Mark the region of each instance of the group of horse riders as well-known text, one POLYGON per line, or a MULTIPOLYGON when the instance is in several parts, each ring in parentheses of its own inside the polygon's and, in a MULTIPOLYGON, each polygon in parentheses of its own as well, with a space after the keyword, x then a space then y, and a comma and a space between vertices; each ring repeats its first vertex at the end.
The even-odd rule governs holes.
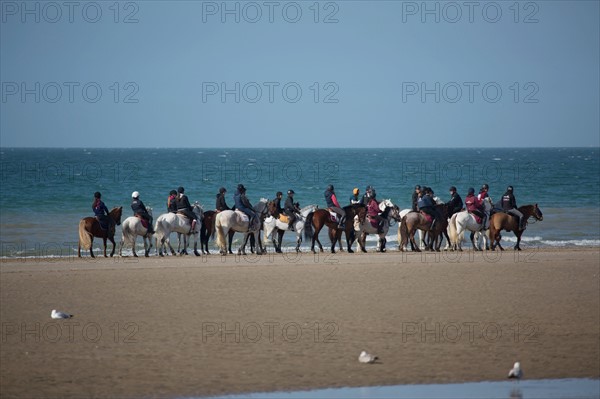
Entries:
MULTIPOLYGON (((416 185, 415 190, 412 196, 412 211, 420 211, 431 216, 433 220, 431 227, 433 229, 436 222, 441 216, 435 206, 442 204, 447 206, 448 214, 449 219, 453 214, 466 209, 470 213, 480 218, 482 227, 486 229, 490 215, 484 206, 484 199, 489 198, 490 204, 492 201, 488 194, 489 190, 488 184, 483 184, 477 196, 473 187, 469 188, 464 202, 458 193, 455 186, 451 186, 449 190, 450 196, 450 200, 445 203, 435 196, 433 190, 429 187, 423 187, 416 185)), ((524 231, 527 226, 522 214, 517 208, 513 186, 508 186, 500 201, 493 206, 495 208, 517 217, 519 220, 519 228, 524 231)))
MULTIPOLYGON (((442 204, 448 207, 448 217, 465 209, 482 219, 482 226, 486 226, 490 215, 484 208, 484 199, 489 197, 489 186, 484 183, 476 196, 474 188, 469 188, 464 203, 455 186, 450 187, 450 200, 445 203, 436 196, 430 187, 416 185, 412 197, 412 210, 422 212, 432 216, 432 229, 441 217, 435 206, 442 204)), ((353 195, 349 198, 350 204, 361 204, 367 208, 367 217, 377 222, 378 233, 381 233, 384 223, 376 196, 375 187, 368 185, 363 196, 359 197, 360 192, 359 188, 353 188, 353 195)), ((179 213, 191 220, 192 232, 198 219, 182 186, 175 190, 171 190, 167 202, 167 212, 179 213)), ((282 214, 288 217, 288 229, 293 231, 293 225, 300 211, 299 204, 294 201, 294 190, 289 189, 283 208, 281 206, 282 192, 277 192, 274 201, 275 211, 273 216, 277 218, 282 214)), ((508 186, 499 203, 494 205, 509 214, 518 217, 520 229, 525 230, 526 224, 523 215, 517 208, 513 186, 508 186)), ((238 184, 234 197, 235 209, 239 210, 248 216, 251 226, 256 218, 256 214, 246 195, 246 189, 243 184, 238 184)), ((343 228, 346 221, 346 215, 336 196, 334 186, 329 184, 324 193, 325 201, 328 208, 338 215, 338 228, 343 228)), ((92 207, 94 214, 105 230, 113 227, 114 222, 108 215, 108 209, 102 200, 100 192, 95 192, 92 207)), ((148 222, 148 232, 153 234, 152 217, 141 200, 139 191, 133 191, 131 207, 134 215, 148 222)), ((225 201, 226 188, 221 187, 216 196, 216 212, 230 209, 225 201)))

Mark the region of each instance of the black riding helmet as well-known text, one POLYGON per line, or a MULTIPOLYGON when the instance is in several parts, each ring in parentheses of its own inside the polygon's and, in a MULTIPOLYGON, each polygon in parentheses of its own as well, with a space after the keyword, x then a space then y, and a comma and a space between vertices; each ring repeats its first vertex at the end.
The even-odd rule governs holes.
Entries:
POLYGON ((455 186, 451 186, 449 190, 451 192, 456 192, 457 190, 455 186))
POLYGON ((481 188, 483 190, 489 190, 489 188, 488 184, 483 184, 481 188))
POLYGON ((94 198, 101 198, 101 193, 99 192, 95 192, 94 194, 94 198))
POLYGON ((175 190, 171 190, 169 194, 172 195, 177 195, 177 191, 175 190))
POLYGON ((242 192, 246 191, 246 189, 243 184, 238 184, 239 185, 237 187, 238 191, 242 192))
POLYGON ((226 188, 222 187, 220 188, 219 189, 219 193, 225 193, 227 191, 226 188))
POLYGON ((507 187, 507 191, 508 191, 512 192, 513 190, 513 186, 509 186, 507 187))
POLYGON ((474 195, 475 189, 474 191, 474 187, 473 189, 472 187, 468 189, 468 194, 470 195, 474 195))
POLYGON ((290 195, 291 195, 295 194, 294 190, 290 189, 291 190, 288 190, 287 194, 290 195))
POLYGON ((327 190, 330 191, 332 191, 333 193, 334 189, 334 186, 330 184, 327 186, 327 190))
POLYGON ((179 188, 178 186, 177 192, 180 193, 184 193, 184 187, 180 186, 179 188))

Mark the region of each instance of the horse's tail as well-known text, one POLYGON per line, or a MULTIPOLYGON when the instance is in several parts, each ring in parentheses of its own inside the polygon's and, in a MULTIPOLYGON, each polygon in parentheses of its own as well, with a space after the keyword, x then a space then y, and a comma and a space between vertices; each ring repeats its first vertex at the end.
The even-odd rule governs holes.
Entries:
POLYGON ((407 216, 405 215, 401 220, 399 232, 400 237, 399 238, 399 245, 400 249, 402 249, 406 246, 409 234, 407 223, 407 216))
POLYGON ((90 233, 86 230, 86 223, 84 219, 82 219, 79 223, 79 245, 85 249, 89 250, 91 249, 92 241, 92 237, 90 233))
POLYGON ((313 234, 313 229, 312 220, 314 215, 314 211, 309 213, 306 217, 305 225, 304 230, 304 235, 305 239, 311 239, 314 233, 313 234))
POLYGON ((456 221, 457 217, 457 213, 456 213, 452 215, 452 216, 449 223, 448 230, 451 245, 454 245, 458 243, 457 238, 458 240, 456 221))
POLYGON ((215 219, 215 228, 217 235, 217 246, 221 249, 225 248, 226 250, 227 248, 227 244, 223 228, 221 222, 220 214, 218 214, 215 219))

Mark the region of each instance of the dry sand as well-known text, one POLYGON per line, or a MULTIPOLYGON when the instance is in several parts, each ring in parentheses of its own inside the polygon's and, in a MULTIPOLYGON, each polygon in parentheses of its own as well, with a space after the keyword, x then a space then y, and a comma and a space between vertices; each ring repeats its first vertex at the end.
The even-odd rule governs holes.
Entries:
POLYGON ((381 254, 268 255, 261 257, 193 257, 36 260, 3 260, 0 267, 2 333, 0 379, 2 397, 149 397, 199 396, 256 391, 291 390, 328 387, 493 380, 503 379, 515 360, 522 363, 526 378, 600 377, 600 248, 512 251, 491 253, 403 254, 396 252, 381 254), (367 366, 356 361, 361 349, 380 355, 381 363, 367 366), (70 320, 50 320, 50 311, 55 308, 76 315, 70 320))

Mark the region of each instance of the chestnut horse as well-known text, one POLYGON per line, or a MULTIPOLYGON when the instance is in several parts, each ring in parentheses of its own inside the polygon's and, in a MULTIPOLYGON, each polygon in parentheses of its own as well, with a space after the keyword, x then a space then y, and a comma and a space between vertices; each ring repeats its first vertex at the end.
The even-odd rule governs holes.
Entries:
MULTIPOLYGON (((500 243, 502 230, 515 232, 514 233, 517 238, 517 242, 513 249, 517 250, 521 250, 520 245, 521 237, 524 230, 519 229, 518 217, 502 212, 498 212, 491 215, 490 220, 490 239, 492 242, 491 249, 494 250, 496 245, 502 250, 504 250, 500 243)), ((523 215, 525 221, 532 217, 539 221, 543 221, 543 215, 537 204, 532 205, 525 205, 518 208, 518 209, 523 215)))
POLYGON ((353 252, 350 245, 355 241, 354 222, 354 217, 358 215, 362 223, 366 216, 366 207, 363 205, 348 205, 343 208, 346 214, 346 219, 344 229, 338 228, 338 221, 332 221, 329 210, 325 209, 319 209, 308 214, 305 223, 305 239, 311 239, 311 250, 314 254, 316 252, 314 248, 316 242, 318 243, 320 251, 323 252, 323 247, 318 237, 321 230, 326 225, 329 229, 329 236, 331 243, 331 252, 335 254, 335 244, 340 241, 340 250, 344 251, 341 244, 341 235, 345 230, 348 247, 348 252, 353 252))
POLYGON ((410 241, 412 251, 422 252, 414 240, 414 236, 417 230, 424 230, 427 234, 427 241, 425 244, 425 249, 439 251, 441 244, 441 239, 435 248, 433 247, 435 242, 446 229, 448 225, 447 215, 448 213, 448 205, 444 204, 435 205, 440 216, 437 220, 433 230, 431 228, 431 223, 419 212, 408 212, 401 220, 400 227, 401 239, 399 246, 400 251, 403 251, 408 241, 410 241))
POLYGON ((85 249, 89 249, 91 257, 94 257, 92 246, 94 237, 102 238, 104 247, 104 257, 107 257, 106 249, 107 247, 107 238, 114 245, 109 256, 113 257, 115 250, 115 243, 114 239, 115 231, 115 225, 121 225, 122 207, 115 207, 108 213, 114 224, 106 230, 102 229, 99 222, 96 217, 86 217, 80 220, 79 227, 78 257, 81 257, 81 248, 85 249))
MULTIPOLYGON (((347 245, 347 249, 349 253, 353 253, 352 246, 357 239, 356 235, 357 233, 354 227, 355 219, 358 215, 358 222, 360 226, 365 220, 367 213, 366 206, 359 203, 346 206, 343 208, 346 213, 347 218, 344 231, 347 245)), ((335 230, 330 228, 329 231, 329 237, 332 241, 335 237, 335 230)), ((340 251, 343 251, 343 247, 340 234, 337 242, 339 243, 340 251)))

